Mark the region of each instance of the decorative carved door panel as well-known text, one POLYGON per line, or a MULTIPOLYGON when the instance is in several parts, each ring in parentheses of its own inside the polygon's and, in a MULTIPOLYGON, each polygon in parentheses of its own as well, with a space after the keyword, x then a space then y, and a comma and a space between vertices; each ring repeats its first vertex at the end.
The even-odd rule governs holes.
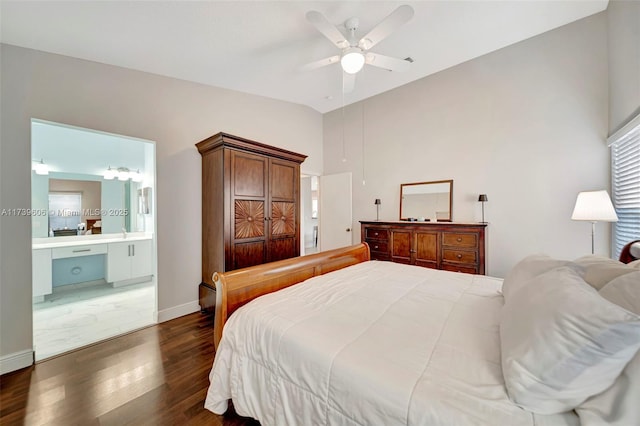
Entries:
POLYGON ((272 210, 270 219, 271 223, 271 235, 274 237, 278 237, 286 235, 295 235, 296 229, 296 213, 295 209, 296 207, 295 203, 289 202, 271 202, 272 210))
POLYGON ((235 239, 241 239, 261 237, 265 237, 265 226, 264 205, 264 201, 240 200, 236 199, 234 204, 235 228, 235 239))

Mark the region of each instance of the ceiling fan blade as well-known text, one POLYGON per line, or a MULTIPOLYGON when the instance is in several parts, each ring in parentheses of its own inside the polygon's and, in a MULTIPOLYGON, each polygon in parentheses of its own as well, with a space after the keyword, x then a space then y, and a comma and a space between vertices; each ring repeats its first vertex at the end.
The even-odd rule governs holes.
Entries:
POLYGON ((301 67, 299 71, 310 71, 329 65, 340 62, 340 55, 335 55, 333 56, 309 63, 301 67))
POLYGON ((375 27, 359 41, 358 45, 362 50, 367 50, 374 46, 388 36, 398 28, 410 20, 414 14, 414 11, 412 7, 408 5, 404 5, 399 7, 395 10, 375 27))
POLYGON ((411 62, 405 60, 369 52, 366 52, 366 63, 370 65, 385 69, 391 71, 397 71, 401 72, 409 69, 411 62))
POLYGON ((343 71, 342 73, 343 75, 343 93, 349 93, 353 91, 355 86, 355 84, 356 74, 350 74, 343 71))
POLYGON ((334 25, 330 23, 324 15, 316 11, 309 11, 306 15, 307 20, 316 27, 316 29, 331 41, 335 45, 342 50, 350 45, 349 44, 345 37, 334 25))

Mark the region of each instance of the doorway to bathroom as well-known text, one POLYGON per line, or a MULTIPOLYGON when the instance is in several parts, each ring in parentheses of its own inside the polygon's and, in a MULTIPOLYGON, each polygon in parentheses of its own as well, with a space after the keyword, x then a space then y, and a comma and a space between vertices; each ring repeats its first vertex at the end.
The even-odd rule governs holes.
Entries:
POLYGON ((35 357, 38 361, 157 323, 156 211, 154 195, 156 191, 155 173, 155 142, 40 120, 32 119, 31 132, 32 171, 31 175, 33 335, 35 357))
POLYGON ((301 255, 310 254, 319 251, 319 210, 318 206, 319 188, 319 178, 315 175, 301 175, 301 200, 301 255))

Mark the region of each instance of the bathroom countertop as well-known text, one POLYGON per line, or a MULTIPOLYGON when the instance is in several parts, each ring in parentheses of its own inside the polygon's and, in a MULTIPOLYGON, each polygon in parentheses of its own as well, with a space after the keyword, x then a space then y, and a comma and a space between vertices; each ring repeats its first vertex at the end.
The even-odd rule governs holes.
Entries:
POLYGON ((88 235, 60 237, 36 238, 32 239, 32 249, 40 249, 66 247, 86 245, 105 244, 109 243, 133 241, 148 240, 153 238, 153 234, 139 233, 127 233, 125 238, 121 233, 88 235))

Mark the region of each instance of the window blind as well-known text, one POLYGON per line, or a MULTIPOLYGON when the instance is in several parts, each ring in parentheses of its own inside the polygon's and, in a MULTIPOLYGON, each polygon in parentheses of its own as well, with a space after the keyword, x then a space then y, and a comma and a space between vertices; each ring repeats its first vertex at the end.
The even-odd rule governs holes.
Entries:
POLYGON ((639 120, 633 120, 630 127, 626 126, 622 132, 618 132, 610 138, 611 146, 612 174, 612 196, 615 209, 619 219, 614 225, 612 248, 612 256, 617 259, 623 246, 631 241, 640 239, 640 125, 639 120))

